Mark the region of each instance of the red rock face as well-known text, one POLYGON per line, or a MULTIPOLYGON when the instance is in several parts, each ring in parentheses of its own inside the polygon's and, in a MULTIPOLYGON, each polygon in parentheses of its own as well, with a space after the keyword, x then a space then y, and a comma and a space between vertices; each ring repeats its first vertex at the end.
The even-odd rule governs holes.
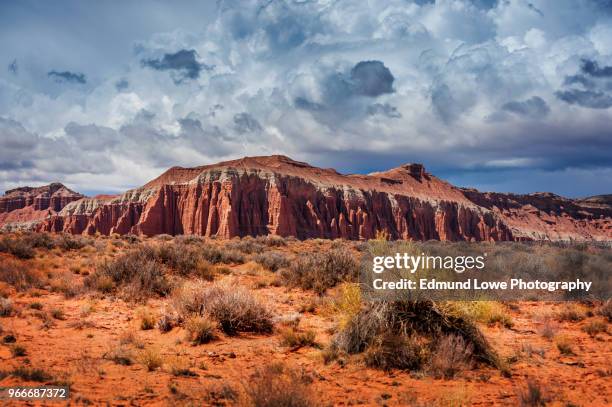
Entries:
POLYGON ((0 196, 0 228, 9 229, 13 227, 20 228, 31 228, 33 224, 41 220, 62 210, 68 203, 82 199, 84 196, 71 190, 59 183, 53 183, 48 185, 36 188, 30 187, 22 187, 6 191, 5 195, 0 196))
POLYGON ((461 190, 427 173, 421 164, 409 164, 388 171, 366 175, 342 175, 331 169, 321 169, 280 156, 246 158, 214 165, 187 169, 175 167, 140 188, 113 199, 86 199, 69 204, 61 211, 36 225, 36 229, 45 231, 96 234, 191 234, 229 238, 236 236, 273 234, 301 238, 331 238, 366 239, 374 237, 378 231, 386 231, 392 239, 490 241, 548 239, 612 240, 612 209, 599 204, 586 207, 575 201, 550 195, 527 195, 485 194, 470 190, 461 190))

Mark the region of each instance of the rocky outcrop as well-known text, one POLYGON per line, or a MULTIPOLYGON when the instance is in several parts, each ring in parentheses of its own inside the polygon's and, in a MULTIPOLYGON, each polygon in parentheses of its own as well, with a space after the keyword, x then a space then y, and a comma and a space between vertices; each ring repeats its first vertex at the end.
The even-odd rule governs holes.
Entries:
POLYGON ((69 189, 60 183, 54 183, 40 187, 22 187, 9 190, 2 196, 0 196, 0 230, 30 229, 35 228, 40 221, 52 215, 55 215, 71 202, 83 199, 84 196, 69 189))
POLYGON ((174 167, 142 187, 116 197, 84 199, 69 203, 58 213, 48 217, 36 225, 37 230, 91 234, 190 234, 225 237, 271 234, 301 238, 328 238, 369 239, 384 230, 393 239, 487 241, 541 239, 612 240, 611 211, 598 203, 587 207, 579 202, 547 194, 521 195, 480 193, 476 191, 456 188, 426 172, 421 164, 407 164, 387 171, 363 175, 343 175, 331 169, 318 168, 280 156, 245 158, 202 167, 188 168, 174 167))
POLYGON ((7 213, 30 206, 36 211, 47 210, 47 209, 58 212, 70 202, 83 198, 84 196, 69 189, 60 183, 54 183, 40 187, 23 187, 7 190, 4 195, 0 197, 0 213, 7 213))

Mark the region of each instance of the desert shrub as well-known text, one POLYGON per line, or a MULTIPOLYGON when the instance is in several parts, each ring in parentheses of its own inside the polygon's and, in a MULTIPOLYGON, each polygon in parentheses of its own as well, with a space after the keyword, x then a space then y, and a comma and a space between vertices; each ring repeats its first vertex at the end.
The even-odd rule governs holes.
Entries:
POLYGON ((86 285, 93 288, 99 288, 102 282, 105 289, 109 279, 113 281, 113 286, 126 288, 126 297, 131 300, 140 301, 155 295, 165 296, 170 290, 170 284, 165 274, 164 266, 155 261, 155 252, 149 247, 144 246, 121 255, 110 261, 105 261, 97 266, 95 272, 86 279, 86 285))
POLYGON ((612 300, 606 300, 598 310, 598 313, 602 316, 606 318, 607 318, 608 322, 612 322, 612 300))
POLYGON ((66 319, 65 314, 63 310, 58 308, 55 308, 51 310, 51 316, 55 319, 60 320, 64 320, 66 319))
POLYGON ((9 299, 0 297, 0 317, 7 317, 11 316, 14 311, 13 302, 9 299))
POLYGON ((130 349, 123 345, 119 345, 112 348, 103 354, 103 359, 110 360, 119 365, 128 366, 132 365, 134 361, 134 357, 133 353, 130 349))
POLYGON ((441 338, 435 350, 430 359, 428 368, 434 377, 450 379, 454 377, 458 373, 464 370, 471 368, 472 352, 473 346, 465 341, 463 337, 454 334, 448 335, 441 338))
POLYGON ((329 288, 331 288, 343 281, 355 281, 358 275, 359 269, 358 263, 350 251, 346 249, 337 249, 321 253, 303 255, 299 256, 293 261, 288 269, 283 270, 281 276, 285 283, 290 286, 298 286, 304 289, 313 289, 317 294, 322 294, 329 288))
POLYGON ((494 325, 499 324, 506 328, 510 328, 514 325, 511 317, 505 308, 503 304, 495 301, 463 301, 457 304, 463 313, 467 316, 477 321, 485 323, 489 325, 494 325))
POLYGON ((174 237, 174 241, 179 244, 183 244, 192 245, 201 244, 204 240, 201 236, 190 234, 188 235, 181 235, 174 237))
POLYGON ((32 288, 42 288, 45 283, 39 274, 28 265, 11 260, 8 260, 0 262, 0 280, 10 285, 14 286, 16 290, 23 291, 32 288))
POLYGON ((544 395, 541 385, 535 380, 528 380, 525 387, 519 393, 519 398, 520 406, 525 407, 537 407, 544 406, 548 403, 548 399, 544 395))
POLYGON ((179 324, 180 320, 178 313, 171 307, 165 307, 161 310, 159 319, 156 323, 156 327, 162 332, 167 332, 179 324))
POLYGON ((201 267, 199 263, 202 262, 202 256, 199 250, 195 246, 183 243, 164 243, 157 248, 156 255, 160 262, 169 266, 183 276, 189 275, 196 271, 200 267, 201 267))
POLYGON ((299 371, 280 364, 270 364, 258 370, 248 381, 245 389, 246 397, 245 405, 256 407, 306 407, 319 405, 311 392, 309 385, 313 379, 299 371))
POLYGON ((154 347, 150 347, 140 350, 137 354, 137 359, 139 363, 146 367, 148 371, 153 371, 159 368, 163 365, 163 358, 161 354, 160 350, 154 347))
POLYGON ((398 360, 413 361, 402 366, 415 366, 416 356, 434 352, 445 340, 445 336, 454 335, 462 339, 464 347, 471 349, 470 360, 501 367, 497 356, 473 322, 448 306, 428 301, 424 302, 383 302, 367 304, 345 324, 333 338, 330 346, 333 348, 331 354, 337 353, 356 354, 364 352, 372 352, 370 360, 379 360, 381 367, 392 366, 395 362, 386 350, 391 344, 403 341, 410 344, 408 352, 398 360), (401 340, 393 336, 400 336, 401 340))
POLYGON ((582 329, 585 332, 592 337, 596 336, 597 334, 607 332, 607 323, 601 320, 593 320, 586 324, 582 329))
POLYGON ((287 259, 285 254, 278 252, 272 251, 274 252, 266 252, 258 254, 254 257, 254 261, 260 264, 267 269, 273 272, 277 271, 281 268, 289 266, 289 262, 287 259))
POLYGON ((368 346, 364 354, 364 360, 367 366, 387 370, 395 369, 414 370, 420 369, 424 360, 426 354, 426 350, 422 343, 415 337, 391 333, 382 333, 381 335, 377 335, 374 339, 368 346))
POLYGON ((562 355, 574 355, 571 342, 570 339, 564 336, 561 336, 556 339, 555 343, 557 348, 562 355))
POLYGON ((37 310, 41 310, 43 308, 43 304, 39 302, 33 302, 29 304, 29 308, 37 310))
POLYGON ((271 311, 248 291, 243 287, 234 287, 230 286, 214 285, 206 290, 203 294, 204 299, 204 311, 217 321, 224 332, 230 335, 240 332, 259 332, 266 333, 271 332, 273 325, 271 311))
POLYGON ((221 406, 226 404, 225 401, 236 402, 238 399, 239 395, 237 391, 232 388, 229 384, 223 383, 225 384, 218 384, 209 386, 206 390, 206 393, 204 397, 205 401, 206 401, 212 405, 217 405, 221 406))
POLYGON ((275 235, 266 235, 264 236, 259 236, 255 239, 257 243, 259 243, 269 247, 280 247, 288 245, 286 239, 281 236, 275 235))
POLYGON ((563 308, 557 315, 558 321, 578 322, 584 319, 585 315, 583 310, 579 308, 579 306, 573 303, 565 304, 563 308))
POLYGON ((231 249, 219 248, 212 245, 204 245, 202 249, 202 254, 205 260, 206 260, 213 264, 223 263, 226 264, 240 264, 244 263, 245 257, 239 250, 231 249))
POLYGON ((230 335, 239 332, 271 332, 273 325, 273 317, 271 311, 255 297, 244 287, 219 284, 208 286, 198 282, 187 282, 173 291, 171 301, 173 307, 177 312, 180 320, 186 320, 193 315, 208 316, 217 322, 222 331, 230 335))
POLYGON ((549 340, 552 340, 556 335, 558 331, 558 327, 554 322, 549 319, 551 318, 546 318, 548 319, 545 319, 542 325, 539 330, 539 333, 545 338, 549 340))
POLYGON ((156 324, 157 320, 156 315, 148 308, 144 307, 139 309, 137 313, 140 320, 140 330, 149 330, 154 328, 156 324))
POLYGON ((185 328, 187 332, 187 340, 188 340, 197 345, 207 343, 215 339, 215 335, 216 323, 206 316, 202 316, 194 315, 185 321, 185 328))
POLYGON ((86 246, 86 245, 91 244, 91 241, 81 236, 76 236, 68 234, 61 234, 56 240, 56 245, 60 248, 66 251, 73 250, 79 250, 86 246))
POLYGON ((26 239, 32 247, 37 248, 48 249, 48 250, 52 249, 56 246, 55 241, 49 233, 42 233, 32 232, 25 235, 24 239, 26 239))
POLYGON ((263 251, 265 247, 263 243, 258 243, 253 237, 248 236, 239 240, 231 241, 225 245, 225 248, 229 250, 236 250, 241 252, 245 254, 259 253, 263 251))
POLYGON ((14 377, 19 378, 25 381, 41 382, 47 382, 53 379, 53 376, 43 370, 39 368, 25 367, 16 367, 10 374, 14 377))
POLYGON ((281 345, 289 347, 295 350, 304 347, 310 346, 315 347, 317 346, 316 339, 316 334, 314 330, 299 331, 292 327, 288 328, 280 330, 281 341, 281 345))
POLYGON ((24 347, 20 345, 13 345, 11 348, 11 353, 13 356, 14 357, 20 357, 25 356, 27 352, 26 351, 25 347, 24 347))
POLYGON ((32 243, 25 238, 18 236, 12 238, 5 235, 0 241, 0 252, 4 252, 9 253, 18 258, 23 259, 32 259, 35 255, 35 251, 32 245, 32 243))
POLYGON ((192 365, 190 359, 185 357, 176 356, 170 357, 166 363, 168 370, 172 375, 177 376, 184 376, 188 377, 197 376, 197 374, 191 370, 192 365))

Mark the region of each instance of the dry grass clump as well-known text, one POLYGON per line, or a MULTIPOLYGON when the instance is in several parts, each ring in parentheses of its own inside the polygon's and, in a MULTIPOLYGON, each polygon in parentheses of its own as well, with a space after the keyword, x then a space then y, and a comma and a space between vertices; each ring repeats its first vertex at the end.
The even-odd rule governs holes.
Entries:
POLYGON ((143 307, 137 310, 137 315, 140 320, 140 330, 150 330, 154 328, 157 321, 157 317, 149 308, 143 307))
POLYGON ((147 368, 148 371, 153 371, 159 368, 163 365, 164 360, 162 355, 159 349, 154 347, 149 347, 143 349, 138 352, 136 357, 137 361, 147 368))
POLYGON ((245 256, 239 251, 234 249, 221 248, 211 245, 205 244, 202 248, 202 254, 205 260, 213 264, 217 264, 221 263, 226 264, 243 264, 245 260, 245 256))
POLYGON ((565 304, 561 311, 557 314, 557 318, 559 321, 576 322, 582 321, 585 317, 584 310, 577 305, 573 303, 565 304))
POLYGON ((121 344, 108 350, 107 352, 103 354, 103 359, 112 361, 117 364, 125 366, 129 366, 133 364, 134 360, 134 354, 125 344, 121 344))
POLYGON ((612 300, 606 300, 601 306, 598 310, 598 312, 601 316, 605 317, 608 321, 608 322, 612 322, 612 300))
POLYGON ((225 248, 231 250, 236 250, 245 254, 250 254, 263 252, 265 248, 265 245, 256 241, 256 239, 250 236, 247 236, 239 240, 233 240, 226 244, 225 243, 225 248))
POLYGON ((318 347, 316 340, 316 332, 312 330, 300 331, 293 327, 288 327, 290 328, 285 328, 280 331, 281 341, 281 345, 289 347, 295 350, 299 349, 299 348, 311 346, 312 347, 318 347))
POLYGON ((257 243, 259 243, 269 247, 279 247, 286 246, 287 244, 287 239, 281 236, 275 235, 267 235, 263 236, 259 236, 255 239, 257 243))
POLYGON ((572 346, 572 341, 567 337, 563 336, 559 336, 558 338, 557 336, 555 343, 557 348, 562 355, 571 356, 569 355, 574 355, 573 349, 572 346))
POLYGON ((9 317, 13 314, 14 310, 13 301, 8 298, 4 298, 0 297, 0 317, 9 317))
POLYGON ((343 281, 356 281, 359 271, 359 264, 351 252, 347 249, 341 248, 322 253, 306 254, 299 256, 293 261, 288 269, 284 269, 281 276, 287 286, 293 286, 300 287, 307 290, 314 290, 317 294, 322 294, 328 289, 333 287, 343 281))
POLYGON ((185 321, 184 325, 187 332, 187 340, 191 341, 195 345, 205 344, 215 339, 216 335, 215 336, 216 323, 209 318, 205 316, 194 315, 185 321))
POLYGON ((604 333, 607 332, 607 325, 605 321, 599 319, 595 319, 595 320, 590 321, 581 329, 585 332, 590 336, 593 337, 600 333, 604 333))
POLYGON ((154 251, 150 247, 143 246, 120 255, 110 261, 105 261, 96 267, 96 271, 85 280, 87 286, 105 291, 112 291, 118 287, 123 287, 125 296, 128 300, 141 301, 154 295, 164 296, 170 292, 170 283, 166 276, 164 266, 155 261, 154 251), (112 288, 108 286, 112 282, 112 288))
POLYGON ((457 374, 462 371, 471 369, 472 363, 473 345, 469 343, 462 337, 458 335, 453 334, 444 336, 440 339, 436 348, 430 359, 428 369, 434 377, 439 378, 451 379, 457 374))
POLYGON ((503 304, 495 301, 463 301, 457 303, 457 305, 465 315, 477 321, 490 325, 494 325, 498 324, 506 328, 511 328, 513 324, 512 318, 503 304))
POLYGON ((185 283, 174 291, 171 302, 181 321, 185 321, 193 315, 207 316, 216 321, 222 331, 231 336, 239 332, 247 332, 270 333, 273 327, 273 316, 271 310, 257 299, 249 290, 241 286, 235 286, 216 283, 208 286, 197 282, 185 283))
POLYGON ((246 383, 245 393, 246 399, 243 404, 247 406, 260 407, 307 407, 319 405, 309 386, 313 379, 301 371, 293 369, 281 364, 271 364, 259 369, 246 383))
POLYGON ((497 356, 481 333, 471 320, 448 305, 435 303, 430 301, 421 302, 384 302, 367 304, 345 324, 334 337, 330 346, 329 359, 339 354, 360 354, 364 352, 366 363, 383 369, 396 368, 416 370, 424 367, 428 355, 434 355, 429 361, 432 366, 432 371, 443 376, 456 373, 457 369, 471 367, 473 362, 481 362, 500 368, 500 363, 497 356), (452 359, 443 359, 441 352, 452 349, 452 359))
POLYGON ((558 331, 558 325, 553 322, 550 318, 546 318, 543 323, 539 330, 539 333, 545 338, 549 340, 552 340, 556 335, 558 331))
POLYGON ((13 286, 17 291, 24 291, 33 288, 42 288, 45 284, 45 280, 34 270, 27 264, 24 264, 13 260, 3 260, 0 264, 0 281, 1 281, 13 286))
POLYGON ((395 369, 414 370, 421 368, 425 358, 426 350, 422 343, 414 336, 408 336, 391 333, 383 333, 374 337, 372 341, 367 347, 364 354, 364 360, 367 366, 387 370, 395 369))
POLYGON ((40 382, 40 383, 47 382, 53 380, 53 376, 47 372, 42 369, 38 368, 28 367, 18 367, 8 373, 12 376, 21 379, 25 381, 40 382))
POLYGON ((79 250, 83 248, 88 245, 92 244, 91 240, 83 237, 64 233, 57 237, 55 241, 56 246, 66 251, 75 250, 79 250))
POLYGON ((241 332, 249 332, 268 333, 272 331, 273 325, 273 318, 272 313, 269 308, 252 295, 250 291, 244 287, 234 286, 226 286, 217 284, 210 287, 204 294, 205 301, 204 306, 205 312, 218 322, 220 327, 226 334, 231 335, 241 332))
POLYGON ((536 407, 545 406, 549 400, 545 396, 541 386, 537 381, 531 379, 527 381, 525 388, 519 391, 519 401, 521 407, 536 407))
POLYGON ((270 271, 275 272, 282 268, 289 266, 289 261, 284 253, 275 251, 265 252, 259 254, 254 257, 254 261, 261 265, 270 271))
POLYGON ((0 240, 0 252, 9 253, 18 258, 23 259, 31 259, 35 257, 35 251, 33 246, 31 242, 21 236, 17 236, 11 237, 7 236, 3 236, 0 240))

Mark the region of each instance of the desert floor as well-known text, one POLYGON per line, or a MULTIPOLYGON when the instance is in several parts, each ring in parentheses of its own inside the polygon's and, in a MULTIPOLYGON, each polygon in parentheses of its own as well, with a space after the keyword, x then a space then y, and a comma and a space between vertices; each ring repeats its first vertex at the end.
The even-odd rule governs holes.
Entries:
MULTIPOLYGON (((257 253, 245 253, 241 262, 213 265, 202 285, 223 284, 246 287, 273 314, 274 326, 271 332, 241 332, 229 335, 217 329, 211 342, 194 344, 183 325, 174 326, 167 332, 161 332, 156 325, 172 298, 171 294, 134 302, 119 289, 107 288, 100 290, 85 284, 102 261, 111 261, 141 243, 118 237, 97 237, 80 247, 35 248, 33 256, 0 253, 1 273, 17 273, 14 268, 30 270, 41 281, 20 281, 0 276, 0 296, 4 298, 0 329, 0 386, 59 384, 71 386, 70 405, 257 405, 252 395, 259 391, 282 391, 295 380, 299 380, 297 392, 311 403, 293 405, 433 405, 518 405, 603 406, 612 404, 612 330, 600 304, 527 302, 498 305, 504 314, 503 323, 491 318, 478 321, 478 326, 506 366, 503 370, 479 364, 459 372, 451 378, 436 378, 423 370, 378 369, 366 366, 359 354, 326 361, 324 355, 340 320, 335 305, 341 302, 346 284, 340 284, 319 295, 313 291, 279 283, 278 275, 252 260, 257 253), (276 362, 295 373, 280 386, 253 379, 262 375, 262 368, 276 362), (315 337, 298 344, 287 340, 288 330, 294 333, 310 332, 315 337), (253 389, 255 381, 265 388, 253 389)), ((256 247, 259 252, 273 251, 286 255, 289 261, 298 253, 328 252, 333 245, 344 244, 358 256, 353 243, 320 240, 300 242, 291 240, 279 247, 256 247)), ((206 243, 223 249, 228 242, 211 240, 206 243)), ((9 405, 38 405, 34 402, 3 402, 9 405)), ((162 239, 146 239, 144 243, 157 244, 162 239)), ((196 279, 183 276, 182 280, 196 279)))

